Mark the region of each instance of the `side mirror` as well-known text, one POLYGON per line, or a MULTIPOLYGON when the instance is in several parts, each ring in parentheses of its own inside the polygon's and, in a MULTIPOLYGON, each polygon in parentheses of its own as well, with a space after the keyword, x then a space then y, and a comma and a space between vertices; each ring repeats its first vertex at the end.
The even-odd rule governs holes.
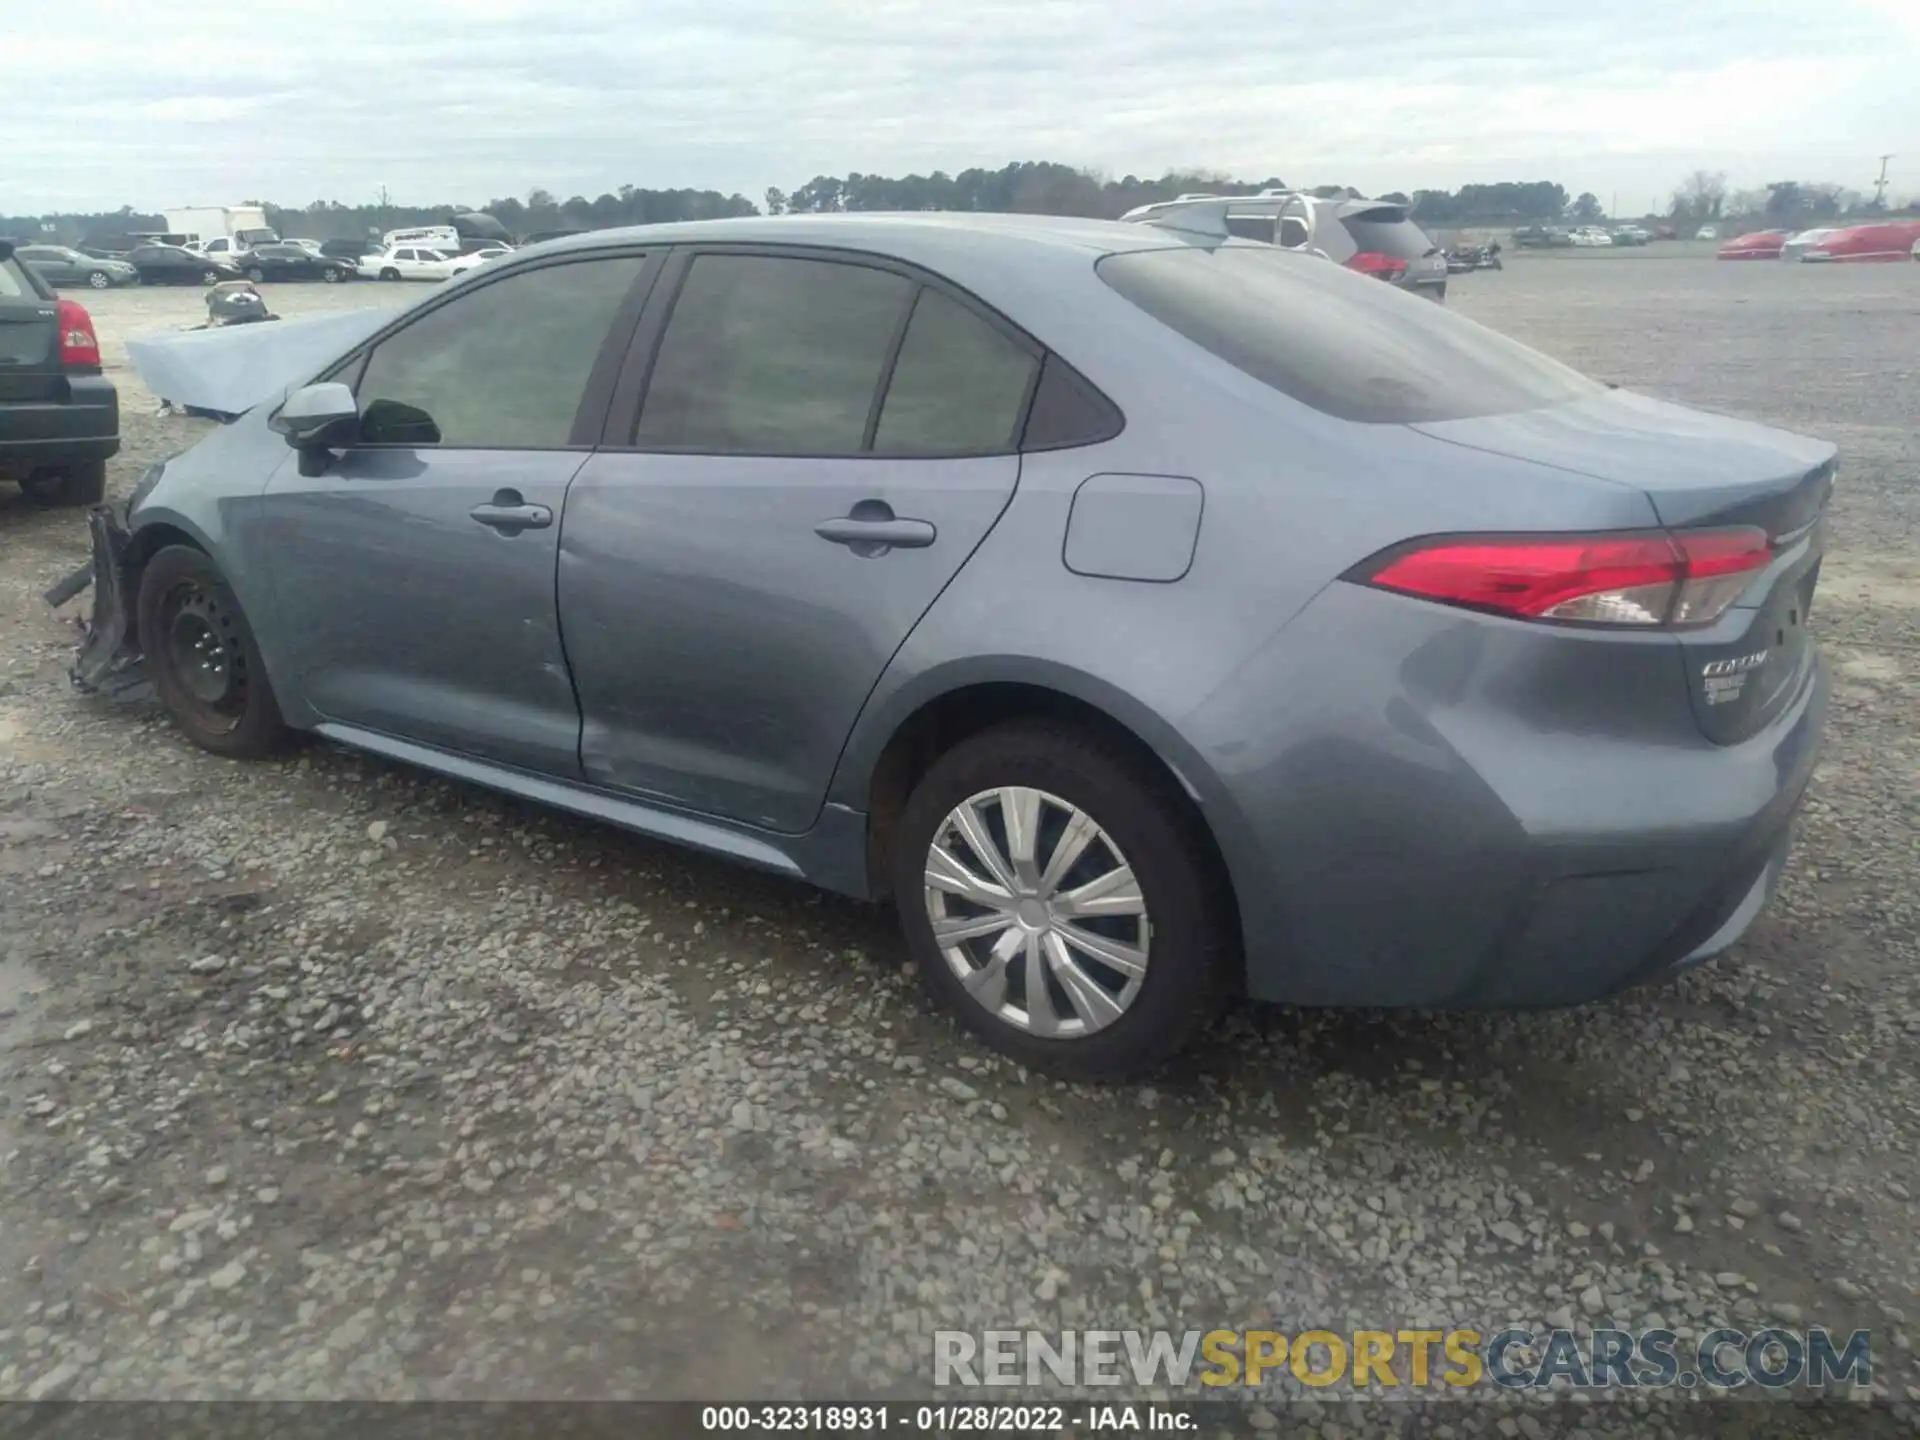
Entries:
POLYGON ((352 392, 344 383, 328 382, 307 385, 293 392, 270 423, 295 449, 330 448, 351 444, 358 434, 359 410, 352 392))

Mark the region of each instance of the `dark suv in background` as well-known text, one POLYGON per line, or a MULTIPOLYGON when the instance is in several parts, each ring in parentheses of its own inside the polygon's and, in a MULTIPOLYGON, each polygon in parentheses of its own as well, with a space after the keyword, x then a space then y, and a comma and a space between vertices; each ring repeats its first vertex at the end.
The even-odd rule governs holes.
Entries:
POLYGON ((117 389, 102 373, 100 349, 91 318, 79 301, 62 298, 15 254, 12 242, 0 240, 0 479, 16 480, 30 500, 47 505, 87 505, 104 499, 106 460, 119 450, 117 389))
POLYGON ((1202 206, 1215 210, 1224 200, 1226 231, 1242 238, 1319 253, 1347 268, 1376 277, 1437 301, 1445 298, 1449 273, 1445 254, 1410 217, 1410 206, 1391 201, 1324 198, 1295 192, 1271 190, 1252 196, 1232 197, 1193 195, 1136 208, 1121 217, 1125 221, 1179 227, 1181 215, 1202 206))

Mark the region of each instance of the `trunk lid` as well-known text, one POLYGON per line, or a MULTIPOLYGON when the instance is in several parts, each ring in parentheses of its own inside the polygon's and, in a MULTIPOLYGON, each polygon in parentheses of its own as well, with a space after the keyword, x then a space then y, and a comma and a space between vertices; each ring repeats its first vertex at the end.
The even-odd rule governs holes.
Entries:
POLYGON ((57 399, 63 384, 58 352, 58 312, 56 299, 41 293, 43 288, 17 258, 8 253, 0 257, 0 403, 42 401, 57 399))
POLYGON ((1611 481, 1644 492, 1664 526, 1672 530, 1748 526, 1764 529, 1773 547, 1772 559, 1728 610, 1712 625, 1675 632, 1683 649, 1694 711, 1703 731, 1715 742, 1733 744, 1758 732, 1791 705, 1811 676, 1814 658, 1806 627, 1826 541, 1826 509, 1834 481, 1836 450, 1833 445, 1741 420, 1697 412, 1627 392, 1612 391, 1589 400, 1531 411, 1412 426, 1435 439, 1611 481))

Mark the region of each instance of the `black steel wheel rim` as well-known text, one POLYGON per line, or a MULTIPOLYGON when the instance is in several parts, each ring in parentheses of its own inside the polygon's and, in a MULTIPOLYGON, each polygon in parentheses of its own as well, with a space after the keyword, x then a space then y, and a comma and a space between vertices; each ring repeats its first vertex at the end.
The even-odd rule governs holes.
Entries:
POLYGON ((163 612, 163 660, 177 692, 197 723, 211 731, 229 731, 238 726, 246 711, 249 694, 249 676, 237 613, 206 585, 187 581, 169 592, 163 612))

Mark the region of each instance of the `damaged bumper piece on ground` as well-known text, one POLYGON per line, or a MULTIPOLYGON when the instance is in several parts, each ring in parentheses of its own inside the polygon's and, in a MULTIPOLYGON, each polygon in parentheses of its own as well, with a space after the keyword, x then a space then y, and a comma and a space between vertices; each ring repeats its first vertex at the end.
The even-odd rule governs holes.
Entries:
POLYGON ((133 642, 125 559, 130 537, 111 506, 98 504, 88 512, 93 559, 44 593, 48 603, 56 608, 77 597, 91 585, 93 596, 91 615, 82 623, 83 637, 69 675, 75 688, 85 693, 136 699, 150 689, 137 644, 133 642))

